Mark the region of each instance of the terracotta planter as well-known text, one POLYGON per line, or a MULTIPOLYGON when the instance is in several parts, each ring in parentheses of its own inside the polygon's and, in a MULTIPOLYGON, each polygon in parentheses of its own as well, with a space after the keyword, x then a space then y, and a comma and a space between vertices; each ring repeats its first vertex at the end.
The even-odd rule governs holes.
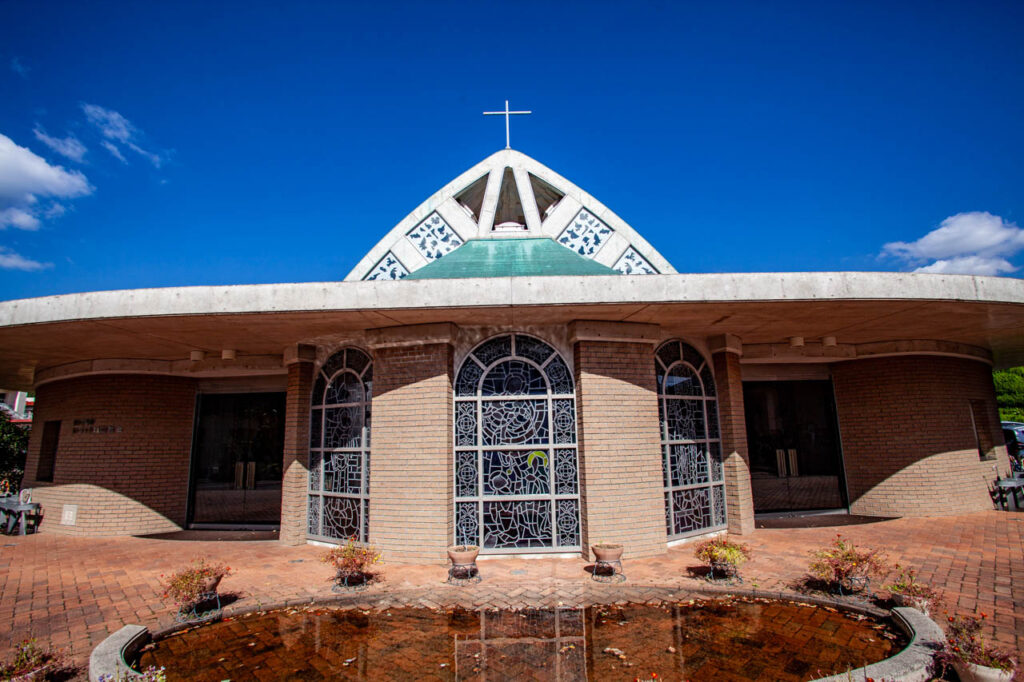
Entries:
POLYGON ((479 553, 479 547, 472 545, 461 545, 457 546, 452 546, 448 548, 447 553, 449 559, 453 565, 466 565, 475 563, 477 557, 479 553))
POLYGON ((961 682, 1009 682, 1013 676, 1013 671, 1005 671, 998 668, 989 667, 955 660, 952 664, 958 675, 961 682))
POLYGON ((620 561, 624 549, 622 544, 598 544, 591 547, 591 548, 597 560, 604 562, 620 561))

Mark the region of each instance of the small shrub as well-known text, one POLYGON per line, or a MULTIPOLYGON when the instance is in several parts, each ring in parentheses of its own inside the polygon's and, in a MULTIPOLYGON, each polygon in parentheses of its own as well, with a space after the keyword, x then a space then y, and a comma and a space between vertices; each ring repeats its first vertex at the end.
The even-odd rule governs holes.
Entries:
POLYGON ((19 642, 15 647, 12 658, 8 661, 0 663, 0 680, 16 680, 45 666, 47 671, 40 676, 36 674, 29 679, 50 680, 53 674, 60 674, 61 680, 74 673, 74 668, 69 665, 64 652, 52 652, 39 646, 35 637, 19 642))
POLYGON ((750 559, 751 551, 747 545, 731 541, 723 536, 703 541, 696 545, 694 555, 699 560, 706 564, 723 563, 738 567, 750 559))
POLYGON ((929 610, 934 609, 940 594, 932 587, 917 580, 916 571, 911 568, 905 569, 896 564, 898 572, 893 582, 882 587, 892 595, 901 595, 910 599, 923 601, 929 610))
POLYGON ((172 574, 168 577, 160 576, 160 584, 163 590, 162 598, 172 603, 180 609, 186 608, 197 603, 206 590, 208 582, 217 578, 222 578, 231 574, 230 567, 219 563, 209 562, 204 558, 195 558, 186 568, 172 574))
POLYGON ((981 632, 982 622, 987 616, 984 612, 977 616, 948 616, 947 641, 943 649, 937 654, 936 659, 945 667, 958 661, 983 666, 998 668, 1004 671, 1013 671, 1016 665, 1016 661, 1010 652, 986 645, 981 632))
POLYGON ((836 586, 846 587, 855 579, 867 579, 874 575, 884 572, 886 568, 885 555, 880 551, 868 548, 858 548, 853 543, 843 539, 841 535, 837 535, 831 544, 825 548, 811 551, 812 561, 807 569, 811 576, 836 586))
POLYGON ((358 544, 354 537, 350 537, 346 544, 330 549, 321 556, 321 561, 332 565, 340 576, 348 576, 365 575, 370 566, 381 561, 381 555, 374 546, 358 544))

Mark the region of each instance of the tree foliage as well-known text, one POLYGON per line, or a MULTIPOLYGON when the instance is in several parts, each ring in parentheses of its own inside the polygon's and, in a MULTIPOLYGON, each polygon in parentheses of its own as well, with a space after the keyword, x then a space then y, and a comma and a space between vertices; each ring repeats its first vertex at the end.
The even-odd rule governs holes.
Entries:
POLYGON ((0 489, 6 483, 13 492, 18 490, 24 473, 29 435, 29 429, 12 423, 6 413, 0 411, 0 489))
POLYGON ((1000 416, 1003 421, 1024 421, 1024 367, 1015 367, 1010 369, 993 372, 993 380, 995 387, 1000 416))

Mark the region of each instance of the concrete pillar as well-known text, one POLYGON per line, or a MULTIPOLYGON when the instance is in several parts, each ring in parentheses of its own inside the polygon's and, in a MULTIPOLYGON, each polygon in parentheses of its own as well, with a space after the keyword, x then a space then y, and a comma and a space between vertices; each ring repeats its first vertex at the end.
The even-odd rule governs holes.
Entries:
POLYGON ((288 370, 283 457, 282 502, 279 542, 286 545, 296 545, 305 543, 307 524, 307 504, 310 404, 316 354, 314 346, 300 344, 285 350, 285 360, 288 370))
POLYGON ((570 324, 570 340, 574 345, 579 453, 581 488, 584 556, 589 554, 589 545, 598 542, 617 542, 625 545, 625 557, 642 557, 666 552, 666 536, 661 449, 653 350, 658 338, 658 326, 641 324, 577 321, 570 324))
POLYGON ((374 353, 373 437, 369 487, 370 520, 369 525, 370 540, 382 553, 385 561, 395 563, 443 562, 446 557, 446 548, 453 543, 453 395, 452 386, 454 325, 443 323, 372 330, 369 341, 374 353))
POLYGON ((718 397, 722 449, 724 460, 724 472, 729 533, 744 535, 754 531, 754 515, 750 476, 740 360, 743 346, 737 337, 728 334, 708 339, 708 345, 711 352, 718 397))

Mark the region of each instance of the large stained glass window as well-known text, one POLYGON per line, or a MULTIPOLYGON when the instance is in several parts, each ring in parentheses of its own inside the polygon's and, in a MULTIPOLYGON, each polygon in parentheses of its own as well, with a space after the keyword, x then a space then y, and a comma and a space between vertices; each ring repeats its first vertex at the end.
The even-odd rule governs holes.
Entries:
POLYGON ((663 470, 667 532, 670 540, 703 533, 726 527, 726 514, 723 467, 715 385, 711 368, 702 355, 686 343, 674 339, 661 345, 655 355, 659 397, 659 412, 663 453, 663 470))
POLYGON ((362 350, 347 348, 334 353, 318 371, 315 377, 312 399, 309 458, 308 537, 329 541, 343 541, 353 537, 359 541, 368 541, 368 488, 369 484, 372 381, 372 361, 362 350))
POLYGON ((479 545, 482 553, 542 552, 580 549, 580 509, 574 386, 571 370, 559 354, 550 345, 523 333, 497 336, 477 346, 462 364, 455 381, 454 450, 455 486, 455 544, 479 545))

